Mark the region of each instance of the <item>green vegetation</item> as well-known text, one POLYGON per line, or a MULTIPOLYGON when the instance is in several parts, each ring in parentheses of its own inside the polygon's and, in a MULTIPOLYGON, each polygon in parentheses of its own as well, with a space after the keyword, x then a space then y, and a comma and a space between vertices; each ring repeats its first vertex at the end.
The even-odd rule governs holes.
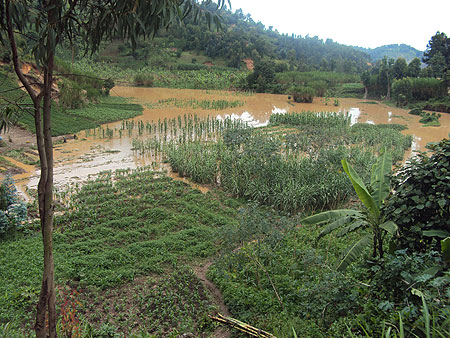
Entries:
POLYGON ((364 183, 358 175, 345 159, 342 160, 342 165, 352 184, 355 191, 365 208, 362 212, 349 209, 343 209, 327 211, 306 218, 301 221, 305 225, 317 224, 326 226, 320 233, 318 239, 326 235, 335 230, 341 229, 337 237, 343 237, 350 232, 356 231, 361 228, 370 229, 370 233, 349 246, 336 268, 338 270, 344 270, 364 252, 365 248, 372 243, 372 258, 383 257, 384 253, 383 244, 387 233, 393 236, 397 231, 398 227, 393 221, 386 221, 381 212, 384 201, 390 192, 390 175, 392 164, 392 155, 386 152, 379 156, 377 161, 372 168, 371 179, 369 189, 364 183))
POLYGON ((384 212, 399 225, 401 236, 399 242, 402 248, 409 248, 415 251, 425 251, 431 249, 440 250, 440 239, 450 236, 450 211, 449 207, 450 201, 448 197, 450 193, 449 176, 448 178, 450 142, 447 138, 438 143, 430 145, 431 157, 421 153, 410 161, 398 175, 394 177, 393 189, 397 192, 390 197, 384 212))
MULTIPOLYGON (((95 128, 101 124, 137 116, 142 114, 142 106, 135 104, 130 104, 128 100, 120 97, 102 97, 95 103, 89 103, 84 107, 76 109, 70 109, 63 111, 57 108, 52 113, 53 126, 52 133, 53 136, 72 134, 76 133, 82 130, 95 128)), ((31 116, 24 115, 20 120, 20 124, 30 131, 34 132, 34 123, 31 116)))
POLYGON ((294 101, 298 103, 312 103, 313 100, 316 92, 313 88, 309 87, 295 87, 290 90, 289 94, 292 95, 294 101))
POLYGON ((369 54, 373 61, 377 61, 383 59, 385 56, 396 59, 399 58, 404 58, 407 62, 411 62, 412 60, 416 58, 420 59, 424 53, 410 46, 403 44, 392 44, 378 47, 373 49, 367 48, 357 47, 357 49, 369 54))
POLYGON ((134 85, 138 86, 149 87, 153 87, 154 82, 154 78, 152 74, 136 74, 134 77, 134 85))
POLYGON ((172 106, 180 108, 187 108, 209 110, 223 110, 229 108, 242 107, 246 102, 239 100, 235 100, 231 101, 227 100, 207 100, 185 99, 170 98, 168 99, 160 100, 156 103, 147 105, 151 108, 164 107, 168 106, 172 106))
POLYGON ((19 198, 14 184, 14 180, 10 176, 6 176, 0 186, 0 239, 10 233, 14 233, 18 229, 22 227, 27 217, 27 210, 26 206, 19 198))
MULTIPOLYGON (((53 103, 52 118, 53 123, 52 132, 53 136, 72 134, 85 129, 95 128, 101 124, 133 117, 142 114, 143 106, 129 103, 127 99, 116 97, 112 97, 101 95, 99 91, 97 94, 89 98, 93 101, 88 100, 82 104, 77 103, 79 97, 75 95, 66 101, 67 108, 62 104, 53 103), (79 108, 68 108, 71 106, 79 106, 79 108)), ((1 67, 0 78, 0 91, 3 91, 0 98, 0 102, 4 98, 10 101, 21 103, 30 103, 30 99, 26 97, 25 93, 16 85, 4 67, 1 67)), ((34 118, 25 111, 21 112, 17 123, 33 133, 35 128, 34 122, 34 118)), ((83 83, 79 84, 70 80, 64 80, 77 85, 77 88, 81 90, 83 83)), ((68 91, 70 92, 73 88, 69 87, 68 91)), ((81 75, 75 79, 83 78, 81 75)))
POLYGON ((410 148, 411 138, 403 136, 396 130, 398 126, 355 125, 350 127, 348 118, 342 115, 323 113, 303 113, 271 115, 271 125, 267 128, 257 130, 243 129, 222 129, 223 141, 219 137, 219 142, 205 142, 203 138, 189 139, 194 142, 169 143, 167 150, 167 159, 173 170, 200 183, 216 184, 234 195, 272 206, 277 209, 290 212, 322 210, 344 204, 352 194, 352 188, 341 169, 341 158, 348 158, 355 165, 365 178, 369 176, 369 172, 374 160, 374 156, 385 147, 394 152, 394 161, 403 159, 404 150, 410 148), (323 170, 317 171, 318 166, 323 170))
POLYGON ((26 149, 20 148, 21 149, 11 150, 7 151, 3 153, 4 155, 12 158, 22 163, 29 165, 35 165, 39 163, 38 155, 34 152, 26 149))
MULTIPOLYGON (((231 226, 237 222, 239 202, 214 193, 204 195, 185 184, 144 168, 134 171, 129 170, 103 173, 96 179, 79 188, 57 195, 62 203, 59 208, 64 214, 55 218, 54 250, 56 265, 56 278, 58 286, 66 285, 72 290, 78 290, 82 307, 79 311, 86 320, 99 326, 111 321, 125 333, 144 329, 165 336, 166 329, 178 329, 190 332, 207 331, 212 327, 206 316, 211 309, 211 303, 191 270, 183 267, 187 264, 192 266, 200 263, 217 252, 217 231, 227 224, 231 226), (106 295, 121 285, 126 288, 143 288, 126 301, 133 306, 126 313, 122 307, 120 298, 115 298, 114 304, 108 302, 106 295), (163 297, 155 298, 159 290, 166 293, 171 292, 181 298, 163 297), (136 277, 145 275, 156 276, 141 284, 137 283, 136 277), (170 278, 161 278, 171 271, 177 271, 170 278), (108 310, 109 305, 119 308, 108 310), (143 327, 137 327, 137 323, 142 323, 143 327)), ((16 326, 23 321, 28 329, 32 325, 31 314, 27 309, 35 305, 39 288, 42 256, 35 254, 42 250, 41 236, 27 229, 28 234, 13 240, 0 242, 1 280, 9 280, 9 276, 14 275, 14 281, 0 284, 0 319, 2 323, 10 321, 16 326)), ((130 297, 127 293, 119 288, 119 297, 130 297)))
POLYGON ((414 115, 421 116, 421 119, 418 121, 426 126, 440 126, 439 119, 442 115, 439 113, 434 112, 430 113, 422 111, 423 110, 419 108, 415 108, 408 112, 409 114, 414 115))

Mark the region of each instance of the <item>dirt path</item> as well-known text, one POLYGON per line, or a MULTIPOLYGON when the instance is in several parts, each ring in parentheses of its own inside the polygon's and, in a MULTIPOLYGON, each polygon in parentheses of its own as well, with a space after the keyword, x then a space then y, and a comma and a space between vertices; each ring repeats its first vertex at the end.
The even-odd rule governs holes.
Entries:
MULTIPOLYGON (((221 314, 225 316, 231 316, 229 311, 223 300, 222 295, 220 291, 206 276, 207 272, 209 268, 212 264, 212 259, 203 265, 193 269, 196 275, 212 296, 214 302, 218 307, 221 314)), ((216 329, 212 335, 212 337, 217 338, 230 338, 231 336, 230 331, 225 326, 221 325, 216 329)))

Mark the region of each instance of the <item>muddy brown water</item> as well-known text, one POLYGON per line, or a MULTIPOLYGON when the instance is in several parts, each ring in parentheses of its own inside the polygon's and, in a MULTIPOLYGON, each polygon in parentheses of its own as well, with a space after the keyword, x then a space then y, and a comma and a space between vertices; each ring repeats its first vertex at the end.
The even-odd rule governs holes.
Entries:
MULTIPOLYGON (((402 133, 414 135, 413 150, 425 150, 425 146, 428 142, 437 141, 448 136, 450 129, 450 114, 442 114, 440 127, 425 127, 418 122, 421 117, 409 115, 407 110, 388 106, 382 103, 370 104, 361 99, 347 98, 339 99, 339 106, 334 106, 331 101, 326 106, 324 98, 315 98, 312 104, 302 104, 289 102, 287 95, 263 94, 245 95, 227 91, 215 91, 155 88, 114 87, 110 95, 132 98, 134 102, 142 104, 145 108, 142 115, 133 119, 137 121, 155 121, 174 118, 194 112, 198 117, 215 117, 235 114, 244 117, 256 126, 266 124, 273 112, 282 112, 323 111, 355 113, 354 118, 359 123, 396 123, 408 125, 408 129, 402 133), (183 108, 171 106, 165 106, 151 109, 145 106, 159 101, 174 98, 181 100, 211 100, 244 101, 244 106, 220 110, 183 108)), ((111 139, 99 137, 98 131, 95 137, 92 132, 83 131, 78 134, 78 140, 69 140, 65 143, 56 145, 54 150, 55 158, 55 186, 61 188, 68 184, 85 181, 89 176, 105 170, 111 170, 127 168, 134 168, 145 165, 152 165, 157 169, 169 169, 168 165, 160 163, 148 155, 141 155, 132 149, 132 141, 136 134, 130 137, 125 130, 120 138, 117 131, 122 127, 122 120, 102 126, 116 131, 111 139)), ((14 177, 18 183, 19 190, 23 192, 28 188, 36 188, 40 172, 27 168, 26 173, 18 177, 14 177)), ((175 173, 169 173, 173 178, 180 179, 175 173)), ((208 188, 195 186, 205 192, 208 188)))

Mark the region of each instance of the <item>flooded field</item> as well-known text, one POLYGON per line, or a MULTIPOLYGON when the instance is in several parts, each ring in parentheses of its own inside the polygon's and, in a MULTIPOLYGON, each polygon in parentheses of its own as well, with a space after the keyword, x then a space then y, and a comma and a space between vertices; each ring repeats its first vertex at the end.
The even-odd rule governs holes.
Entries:
MULTIPOLYGON (((263 94, 242 94, 224 91, 189 90, 156 88, 115 87, 110 93, 114 96, 132 98, 134 102, 141 104, 145 107, 143 114, 133 119, 135 124, 144 127, 165 119, 173 119, 188 114, 219 119, 229 116, 235 119, 239 118, 253 126, 261 126, 267 123, 272 113, 312 111, 327 111, 349 113, 352 117, 352 123, 395 123, 408 125, 408 129, 402 133, 414 135, 412 150, 424 150, 427 143, 447 137, 450 130, 450 114, 442 114, 440 127, 424 127, 419 122, 420 116, 409 115, 407 110, 387 106, 381 103, 349 98, 339 99, 339 107, 332 104, 325 105, 325 99, 317 98, 310 104, 301 104, 290 102, 287 95, 263 94)), ((138 128, 126 130, 122 121, 118 121, 94 130, 79 132, 77 139, 55 145, 55 187, 62 187, 67 184, 85 180, 88 176, 106 170, 113 170, 123 168, 134 168, 145 165, 151 165, 158 169, 169 169, 167 164, 162 164, 152 156, 133 150, 133 138, 145 138, 145 134, 140 136, 138 128)), ((27 173, 14 177, 23 192, 27 188, 35 188, 39 178, 39 171, 35 171, 31 168, 25 168, 27 173)), ((171 177, 178 178, 172 172, 171 177)))

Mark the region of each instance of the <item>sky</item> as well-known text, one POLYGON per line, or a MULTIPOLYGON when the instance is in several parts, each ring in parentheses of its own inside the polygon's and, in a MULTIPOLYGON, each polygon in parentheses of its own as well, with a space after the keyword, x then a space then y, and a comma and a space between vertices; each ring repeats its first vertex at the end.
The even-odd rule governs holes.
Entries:
POLYGON ((306 1, 298 0, 230 0, 233 12, 237 9, 241 8, 245 14, 249 13, 255 22, 261 21, 266 27, 272 26, 281 33, 315 36, 325 40, 329 38, 341 44, 371 48, 375 48, 383 45, 404 43, 421 51, 425 50, 429 40, 438 30, 450 37, 450 0, 374 0, 370 1, 360 0, 310 0, 306 1))

